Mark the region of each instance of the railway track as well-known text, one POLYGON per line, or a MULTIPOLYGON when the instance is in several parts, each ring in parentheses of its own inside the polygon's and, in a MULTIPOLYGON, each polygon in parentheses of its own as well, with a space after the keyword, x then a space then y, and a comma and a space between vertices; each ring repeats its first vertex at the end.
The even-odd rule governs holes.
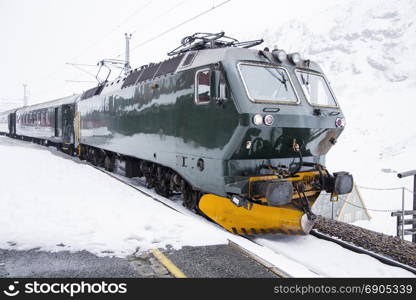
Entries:
POLYGON ((401 240, 400 238, 387 235, 350 224, 337 221, 321 217, 318 217, 312 234, 318 237, 338 244, 353 251, 360 253, 364 253, 373 257, 387 264, 401 267, 416 274, 416 244, 406 241, 401 240))
POLYGON ((360 254, 365 254, 377 259, 381 262, 385 264, 401 268, 416 274, 416 268, 402 263, 386 256, 384 256, 353 244, 326 234, 322 233, 315 229, 313 229, 310 234, 320 239, 326 240, 337 244, 345 248, 360 254))
MULTIPOLYGON (((182 206, 182 201, 175 199, 169 199, 152 192, 149 192, 144 182, 137 179, 130 179, 116 173, 112 173, 88 163, 87 164, 128 186, 149 197, 165 206, 182 214, 196 217, 195 214, 182 206)), ((382 263, 388 265, 401 268, 410 272, 416 275, 416 268, 413 267, 388 257, 355 245, 351 243, 324 233, 323 233, 315 229, 310 233, 317 238, 332 242, 356 253, 368 255, 378 260, 382 263)), ((233 248, 243 253, 259 263, 280 277, 292 277, 290 273, 261 257, 234 239, 233 240, 229 239, 229 245, 233 248)), ((255 241, 255 236, 239 237, 243 238, 250 243, 252 243, 260 247, 266 247, 255 241)), ((310 269, 311 273, 317 276, 323 276, 317 270, 310 269)), ((217 227, 222 230, 223 230, 219 225, 212 223, 212 225, 217 227)), ((208 221, 201 216, 198 216, 201 220, 208 221)))

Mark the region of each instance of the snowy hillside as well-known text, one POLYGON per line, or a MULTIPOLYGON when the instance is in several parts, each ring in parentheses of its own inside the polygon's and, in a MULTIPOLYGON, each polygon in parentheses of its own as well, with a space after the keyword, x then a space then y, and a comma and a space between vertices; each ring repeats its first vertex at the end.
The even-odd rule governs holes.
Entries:
MULTIPOLYGON (((416 45, 416 23, 414 17, 416 2, 411 0, 388 1, 368 0, 347 2, 344 6, 334 7, 306 20, 295 20, 287 23, 279 28, 271 28, 264 33, 266 44, 271 46, 277 45, 289 52, 299 51, 304 57, 317 61, 326 72, 347 119, 347 127, 343 135, 328 156, 327 163, 329 170, 347 170, 352 172, 358 185, 374 187, 393 187, 405 185, 409 189, 413 188, 411 179, 397 179, 395 172, 416 169, 416 162, 414 158, 416 151, 416 127, 413 122, 416 105, 416 61, 413 56, 416 45)), ((401 191, 381 191, 360 189, 368 207, 384 210, 401 208, 401 191)), ((395 221, 388 212, 369 212, 373 217, 373 222, 361 225, 395 235, 395 221)), ((410 209, 411 193, 406 191, 406 201, 410 209)))

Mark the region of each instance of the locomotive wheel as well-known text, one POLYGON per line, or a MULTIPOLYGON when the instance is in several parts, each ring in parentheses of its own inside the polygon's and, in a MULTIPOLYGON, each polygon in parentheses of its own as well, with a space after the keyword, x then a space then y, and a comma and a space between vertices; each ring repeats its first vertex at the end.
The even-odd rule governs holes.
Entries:
POLYGON ((104 167, 107 171, 112 172, 114 172, 115 166, 115 162, 113 158, 111 156, 107 155, 106 154, 104 161, 104 167))
POLYGON ((191 210, 196 211, 200 197, 201 196, 199 191, 196 191, 191 188, 188 184, 182 193, 183 201, 183 205, 187 208, 191 210))
POLYGON ((96 153, 97 152, 93 149, 89 149, 88 152, 88 160, 95 166, 99 165, 98 164, 98 159, 96 153))
POLYGON ((146 168, 144 174, 146 181, 146 187, 150 189, 155 187, 156 185, 156 180, 154 168, 153 164, 147 164, 145 168, 146 168))
POLYGON ((169 175, 169 171, 164 168, 165 167, 159 166, 158 166, 156 171, 156 175, 155 188, 156 192, 161 195, 167 197, 171 196, 170 184, 169 175))
POLYGON ((169 183, 164 180, 159 180, 161 181, 157 181, 155 187, 155 191, 159 194, 165 197, 167 197, 171 196, 171 192, 169 187, 169 183))

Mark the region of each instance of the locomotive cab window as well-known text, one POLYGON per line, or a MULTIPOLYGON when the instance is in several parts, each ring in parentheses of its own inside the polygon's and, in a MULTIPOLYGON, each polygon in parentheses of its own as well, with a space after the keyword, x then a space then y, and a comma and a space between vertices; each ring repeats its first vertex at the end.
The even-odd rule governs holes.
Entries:
POLYGON ((338 106, 332 93, 325 79, 322 75, 305 71, 296 70, 296 74, 306 98, 311 105, 317 106, 336 107, 338 106))
POLYGON ((211 70, 207 69, 205 70, 201 70, 196 73, 195 95, 196 95, 195 100, 197 104, 208 104, 211 98, 210 76, 210 71, 211 70))
POLYGON ((294 104, 298 104, 298 98, 294 89, 291 81, 287 72, 284 68, 274 66, 252 63, 239 63, 238 68, 247 94, 250 100, 254 102, 271 103, 294 104))

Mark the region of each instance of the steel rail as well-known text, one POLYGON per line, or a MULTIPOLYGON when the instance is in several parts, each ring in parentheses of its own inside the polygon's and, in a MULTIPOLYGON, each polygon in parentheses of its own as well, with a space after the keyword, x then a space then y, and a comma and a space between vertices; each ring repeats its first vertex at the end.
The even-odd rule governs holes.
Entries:
POLYGON ((364 254, 368 255, 376 259, 385 264, 401 268, 416 274, 416 268, 410 266, 403 263, 397 261, 393 259, 371 251, 355 245, 342 240, 320 232, 314 229, 309 233, 318 238, 332 242, 337 244, 349 250, 353 251, 357 253, 364 254))

